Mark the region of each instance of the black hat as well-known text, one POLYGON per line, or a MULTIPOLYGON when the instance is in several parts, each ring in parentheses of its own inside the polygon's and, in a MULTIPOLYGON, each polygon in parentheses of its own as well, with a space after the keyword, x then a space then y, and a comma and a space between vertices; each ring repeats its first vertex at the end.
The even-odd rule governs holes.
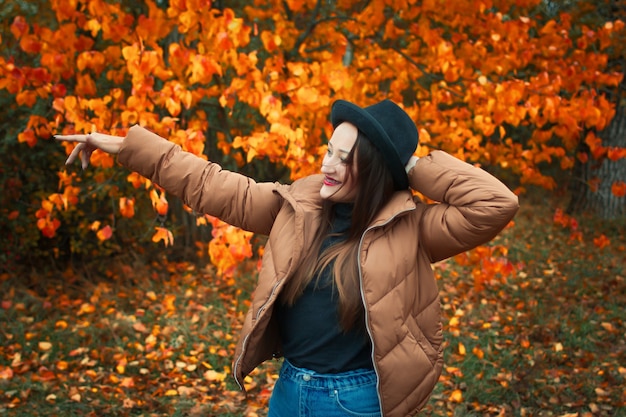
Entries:
POLYGON ((406 112, 393 102, 389 100, 385 100, 370 106, 363 108, 344 100, 338 100, 333 103, 331 114, 331 119, 334 129, 343 122, 350 122, 358 128, 382 154, 391 173, 396 189, 400 190, 409 188, 405 166, 415 151, 418 143, 418 132, 415 124, 406 112))

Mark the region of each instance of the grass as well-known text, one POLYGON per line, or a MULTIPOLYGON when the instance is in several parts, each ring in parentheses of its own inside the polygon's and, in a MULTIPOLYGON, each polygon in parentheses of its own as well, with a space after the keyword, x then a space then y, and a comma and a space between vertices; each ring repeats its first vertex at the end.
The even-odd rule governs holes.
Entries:
MULTIPOLYGON (((235 279, 216 278, 211 267, 164 261, 148 264, 119 260, 101 265, 53 273, 7 274, 0 276, 0 416, 264 416, 279 363, 273 360, 258 368, 247 380, 248 397, 240 392, 230 376, 230 365, 238 333, 255 280, 253 264, 243 266, 235 279)), ((524 204, 513 226, 504 231, 491 245, 507 248, 511 270, 497 274, 479 290, 472 275, 477 265, 460 265, 452 259, 437 266, 445 324, 445 370, 422 416, 626 416, 626 354, 624 308, 626 304, 624 223, 579 219, 581 239, 572 239, 572 229, 552 223, 552 207, 524 204), (611 245, 600 248, 592 240, 604 234, 611 245)))

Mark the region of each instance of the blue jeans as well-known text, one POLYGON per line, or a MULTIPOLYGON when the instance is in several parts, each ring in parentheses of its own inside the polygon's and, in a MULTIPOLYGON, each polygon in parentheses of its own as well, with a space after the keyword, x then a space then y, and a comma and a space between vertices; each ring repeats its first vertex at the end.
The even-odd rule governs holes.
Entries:
POLYGON ((377 378, 375 372, 367 369, 357 370, 336 374, 322 374, 306 369, 295 367, 285 360, 280 371, 279 378, 276 383, 269 404, 268 417, 380 417, 381 413, 377 389, 377 378))

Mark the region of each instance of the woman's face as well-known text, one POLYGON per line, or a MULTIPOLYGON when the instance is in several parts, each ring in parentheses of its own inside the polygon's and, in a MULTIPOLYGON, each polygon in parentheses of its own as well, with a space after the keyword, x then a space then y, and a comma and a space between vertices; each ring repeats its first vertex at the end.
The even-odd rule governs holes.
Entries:
POLYGON ((344 122, 336 127, 329 142, 327 153, 323 160, 321 171, 325 176, 320 192, 322 198, 335 202, 353 202, 356 196, 356 178, 357 174, 356 165, 356 158, 350 166, 346 161, 357 139, 358 129, 352 124, 348 122, 344 122), (348 174, 351 169, 351 175, 348 174))

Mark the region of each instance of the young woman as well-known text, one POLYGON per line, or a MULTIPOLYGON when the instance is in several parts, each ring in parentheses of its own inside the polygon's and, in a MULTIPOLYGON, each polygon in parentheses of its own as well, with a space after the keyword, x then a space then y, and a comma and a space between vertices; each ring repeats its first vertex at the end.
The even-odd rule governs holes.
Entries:
POLYGON ((511 220, 518 208, 518 198, 494 177, 439 150, 419 159, 413 156, 419 137, 414 123, 400 107, 388 100, 363 108, 341 99, 333 104, 331 115, 334 130, 319 174, 297 180, 293 184, 261 183, 182 151, 179 147, 138 126, 132 127, 125 138, 101 134, 57 136, 59 140, 79 142, 66 163, 71 163, 80 155, 84 169, 95 149, 117 154, 120 163, 163 187, 200 213, 207 213, 243 229, 269 236, 254 297, 234 356, 233 375, 239 384, 257 365, 273 357, 285 358, 270 401, 269 416, 381 416, 397 417, 416 414, 427 401, 442 371, 442 330, 437 284, 430 265, 489 241, 511 220), (426 205, 410 192, 411 188, 440 203, 426 205))

